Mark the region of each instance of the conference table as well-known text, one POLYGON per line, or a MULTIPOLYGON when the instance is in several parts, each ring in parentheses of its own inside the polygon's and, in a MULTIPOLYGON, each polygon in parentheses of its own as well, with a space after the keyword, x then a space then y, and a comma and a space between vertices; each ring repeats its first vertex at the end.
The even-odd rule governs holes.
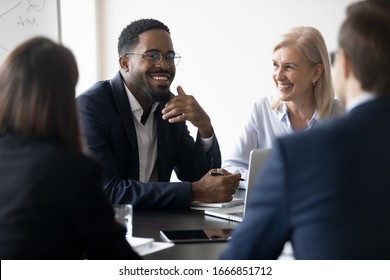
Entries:
MULTIPOLYGON (((190 209, 186 210, 134 210, 133 217, 133 236, 140 237, 154 238, 155 242, 163 242, 160 234, 160 230, 175 230, 198 229, 234 229, 241 223, 211 216, 205 215, 203 210, 195 210, 190 209)), ((150 254, 143 256, 144 259, 151 260, 214 260, 218 259, 220 254, 226 246, 228 242, 204 242, 202 243, 193 243, 175 244, 175 246, 150 254)), ((279 259, 293 259, 293 251, 290 243, 286 243, 283 251, 279 259)), ((245 194, 245 190, 239 189, 233 196, 237 198, 244 198, 245 194)))
MULTIPOLYGON (((226 220, 205 215, 203 210, 135 210, 133 216, 133 236, 154 238, 155 241, 162 242, 160 235, 160 230, 204 229, 208 228, 223 229, 235 229, 239 223, 237 222, 226 220)), ((206 242, 204 243, 194 243, 176 244, 172 247, 144 256, 145 259, 154 260, 152 259, 190 260, 188 259, 197 260, 218 259, 219 255, 226 245, 226 242, 206 242)))
MULTIPOLYGON (((160 230, 175 230, 198 229, 234 229, 241 223, 205 215, 203 210, 195 210, 189 209, 187 210, 134 210, 133 217, 133 236, 154 238, 155 242, 163 242, 160 234, 160 230)), ((207 260, 218 259, 220 254, 227 244, 227 242, 207 242, 199 243, 195 243, 175 244, 175 246, 144 256, 145 259, 190 260, 207 260)), ((244 198, 245 194, 245 190, 240 189, 233 196, 237 198, 244 198)))

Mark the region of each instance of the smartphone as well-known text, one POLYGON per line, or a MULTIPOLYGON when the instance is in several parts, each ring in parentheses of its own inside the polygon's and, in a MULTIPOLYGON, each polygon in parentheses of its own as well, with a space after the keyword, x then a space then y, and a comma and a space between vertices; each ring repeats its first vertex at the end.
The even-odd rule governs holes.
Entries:
POLYGON ((218 242, 225 241, 229 240, 233 229, 194 229, 192 230, 161 230, 160 233, 162 239, 167 242, 180 243, 208 242, 218 242))

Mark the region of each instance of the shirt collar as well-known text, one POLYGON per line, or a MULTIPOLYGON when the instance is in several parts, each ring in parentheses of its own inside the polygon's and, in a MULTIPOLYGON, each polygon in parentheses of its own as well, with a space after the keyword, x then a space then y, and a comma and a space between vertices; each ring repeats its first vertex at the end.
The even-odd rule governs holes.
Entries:
POLYGON ((321 123, 321 121, 318 117, 317 119, 317 111, 316 109, 313 115, 308 124, 308 126, 309 128, 316 124, 317 123, 321 123))
MULTIPOLYGON (((280 121, 281 120, 284 118, 288 117, 287 114, 287 105, 283 102, 281 102, 275 109, 277 115, 280 121)), ((309 120, 309 125, 311 122, 318 121, 319 121, 317 117, 317 110, 316 110, 313 115, 310 121, 309 120)))
POLYGON ((284 102, 280 102, 278 106, 275 109, 277 115, 280 121, 284 118, 288 117, 287 116, 287 107, 285 103, 284 102))
MULTIPOLYGON (((284 102, 280 102, 280 103, 275 109, 277 115, 279 120, 282 122, 285 122, 289 127, 291 131, 293 130, 288 117, 287 110, 287 106, 284 102)), ((308 123, 308 129, 316 125, 317 124, 321 123, 321 119, 320 121, 317 117, 317 110, 316 110, 308 123)))
POLYGON ((354 108, 362 104, 372 100, 375 99, 375 95, 372 93, 367 92, 363 92, 362 94, 356 97, 350 101, 348 103, 346 106, 345 111, 348 112, 352 110, 354 108))
MULTIPOLYGON (((143 111, 142 107, 138 101, 127 87, 125 83, 123 83, 128 97, 132 113, 133 112, 140 111, 141 114, 143 111)), ((152 107, 151 112, 154 112, 159 104, 158 102, 154 102, 153 106, 152 107)))

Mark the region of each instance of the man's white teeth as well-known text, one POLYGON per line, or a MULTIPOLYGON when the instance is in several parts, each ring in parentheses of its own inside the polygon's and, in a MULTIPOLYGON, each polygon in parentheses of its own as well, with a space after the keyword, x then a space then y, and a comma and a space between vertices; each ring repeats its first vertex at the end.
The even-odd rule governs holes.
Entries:
POLYGON ((164 76, 153 76, 152 78, 155 80, 160 80, 164 81, 168 80, 168 78, 164 76))
POLYGON ((290 87, 292 85, 288 84, 279 84, 279 87, 284 88, 290 87))

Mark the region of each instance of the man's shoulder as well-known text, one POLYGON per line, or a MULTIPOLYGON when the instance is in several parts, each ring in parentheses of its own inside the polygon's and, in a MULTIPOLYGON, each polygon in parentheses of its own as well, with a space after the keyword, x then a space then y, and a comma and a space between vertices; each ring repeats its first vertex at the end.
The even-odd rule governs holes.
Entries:
POLYGON ((115 104, 111 86, 110 84, 110 80, 103 81, 98 81, 91 87, 76 97, 76 102, 79 110, 86 110, 90 111, 91 110, 96 111, 94 110, 100 111, 104 108, 107 109, 107 106, 111 107, 115 107, 114 104, 115 104))
POLYGON ((85 91, 76 97, 76 100, 79 107, 88 104, 112 104, 115 108, 115 101, 120 96, 126 95, 125 89, 124 89, 120 73, 118 73, 110 80, 104 80, 96 82, 95 84, 85 91))
POLYGON ((103 97, 108 94, 103 94, 111 91, 110 80, 105 80, 103 81, 98 81, 94 83, 91 87, 76 97, 76 99, 91 98, 99 98, 99 97, 103 98, 103 97))

